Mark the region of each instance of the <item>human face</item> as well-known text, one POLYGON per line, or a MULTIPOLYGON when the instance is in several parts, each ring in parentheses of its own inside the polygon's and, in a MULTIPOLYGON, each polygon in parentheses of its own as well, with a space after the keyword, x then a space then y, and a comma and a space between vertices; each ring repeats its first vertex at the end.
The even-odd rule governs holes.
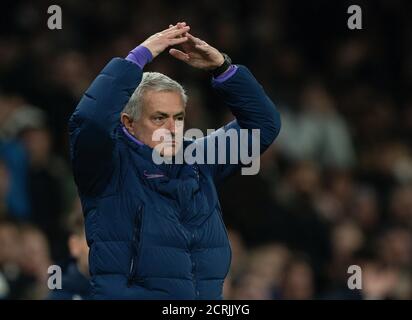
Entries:
POLYGON ((164 156, 171 156, 176 154, 181 147, 184 127, 185 107, 184 102, 180 93, 173 91, 149 91, 144 93, 144 102, 140 117, 136 120, 132 120, 129 116, 124 113, 122 115, 122 122, 130 133, 142 142, 152 148, 161 144, 159 152, 164 156), (167 136, 162 134, 164 138, 156 139, 156 135, 166 132, 171 133, 167 136))

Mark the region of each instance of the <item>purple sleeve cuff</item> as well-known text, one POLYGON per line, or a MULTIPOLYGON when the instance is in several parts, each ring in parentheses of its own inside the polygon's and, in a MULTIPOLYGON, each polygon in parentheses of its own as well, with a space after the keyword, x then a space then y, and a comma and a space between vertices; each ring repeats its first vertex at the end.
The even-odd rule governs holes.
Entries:
POLYGON ((127 55, 126 60, 130 61, 136 64, 143 70, 144 66, 148 63, 153 59, 153 57, 149 49, 141 45, 140 45, 136 47, 136 48, 129 52, 128 57, 127 55))
POLYGON ((212 79, 213 82, 216 83, 222 83, 232 77, 236 72, 238 68, 238 66, 236 65, 231 65, 225 72, 217 77, 212 79))

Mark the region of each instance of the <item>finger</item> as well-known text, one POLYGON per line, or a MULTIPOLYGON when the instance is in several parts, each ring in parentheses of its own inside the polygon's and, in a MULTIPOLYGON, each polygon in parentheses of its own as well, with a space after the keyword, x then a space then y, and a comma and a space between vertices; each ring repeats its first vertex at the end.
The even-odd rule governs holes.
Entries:
MULTIPOLYGON (((176 25, 178 29, 184 27, 185 23, 180 23, 180 22, 176 25)), ((181 34, 183 35, 178 36, 176 37, 181 37, 185 34, 181 34)), ((169 25, 169 27, 172 27, 174 25, 169 25)))
MULTIPOLYGON (((169 29, 174 27, 175 28, 181 28, 185 26, 186 26, 186 22, 179 22, 175 25, 171 24, 169 24, 169 29)), ((167 28, 166 30, 168 30, 167 28)))
POLYGON ((187 31, 186 35, 191 43, 196 44, 196 38, 188 32, 187 31))
POLYGON ((206 44, 196 44, 195 47, 197 49, 205 53, 211 52, 210 51, 210 47, 206 44))
POLYGON ((166 32, 168 33, 184 29, 185 28, 189 28, 191 27, 184 24, 177 24, 177 25, 173 27, 169 30, 166 32))
POLYGON ((178 29, 170 31, 166 34, 168 38, 174 38, 178 36, 182 35, 190 30, 190 26, 185 26, 185 27, 178 29))
MULTIPOLYGON (((180 28, 179 25, 180 24, 176 24, 175 28, 174 29, 180 28)), ((172 26, 174 25, 169 25, 170 28, 174 27, 172 26)), ((179 35, 179 37, 180 37, 180 36, 179 35)))
POLYGON ((207 44, 207 43, 196 37, 195 37, 188 32, 187 31, 187 35, 186 35, 191 43, 195 44, 199 44, 199 45, 203 44, 207 44))
POLYGON ((169 46, 173 46, 176 45, 181 44, 187 41, 189 39, 186 37, 182 37, 180 38, 176 38, 170 39, 168 40, 168 44, 169 46))
POLYGON ((182 61, 186 61, 189 60, 189 55, 179 50, 173 48, 169 50, 169 54, 170 54, 174 57, 182 61))
POLYGON ((207 50, 209 48, 208 44, 204 43, 205 44, 197 44, 196 43, 195 48, 197 48, 201 50, 207 50))
POLYGON ((159 32, 161 33, 165 33, 172 30, 177 28, 177 26, 175 25, 169 25, 169 28, 165 29, 159 32))
POLYGON ((175 25, 171 24, 169 24, 169 28, 162 30, 161 33, 166 33, 166 32, 174 30, 180 28, 181 26, 185 26, 187 24, 184 22, 179 22, 175 25))
POLYGON ((186 22, 179 22, 174 25, 172 24, 169 24, 169 29, 164 30, 166 31, 170 31, 168 30, 173 29, 181 28, 186 26, 186 22))

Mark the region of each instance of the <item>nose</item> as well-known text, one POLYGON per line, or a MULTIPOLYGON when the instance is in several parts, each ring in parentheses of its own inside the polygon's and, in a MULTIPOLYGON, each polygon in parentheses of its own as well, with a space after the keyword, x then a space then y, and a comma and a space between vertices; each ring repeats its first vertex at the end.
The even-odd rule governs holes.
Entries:
POLYGON ((166 128, 167 129, 171 132, 172 136, 174 136, 176 131, 176 121, 172 118, 171 117, 168 121, 166 128))
POLYGON ((171 126, 170 130, 172 134, 175 134, 176 128, 176 122, 175 120, 171 120, 171 126))

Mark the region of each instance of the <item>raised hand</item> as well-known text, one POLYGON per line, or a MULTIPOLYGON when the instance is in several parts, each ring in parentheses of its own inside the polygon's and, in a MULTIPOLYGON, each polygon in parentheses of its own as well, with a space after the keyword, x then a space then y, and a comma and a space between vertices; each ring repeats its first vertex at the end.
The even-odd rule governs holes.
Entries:
POLYGON ((188 41, 188 37, 185 35, 191 28, 184 23, 179 23, 175 25, 170 25, 169 28, 155 34, 151 36, 141 44, 143 46, 150 50, 154 59, 157 56, 167 48, 170 46, 178 45, 188 41))
MULTIPOLYGON (((183 38, 187 38, 187 41, 183 41, 180 46, 181 50, 174 48, 170 48, 169 53, 175 58, 185 62, 189 65, 193 67, 205 70, 211 70, 216 68, 222 65, 224 61, 223 55, 215 48, 211 46, 204 41, 200 39, 195 37, 188 32, 184 32, 181 36, 183 38)), ((181 24, 176 24, 177 27, 180 31, 184 28, 181 24)))

